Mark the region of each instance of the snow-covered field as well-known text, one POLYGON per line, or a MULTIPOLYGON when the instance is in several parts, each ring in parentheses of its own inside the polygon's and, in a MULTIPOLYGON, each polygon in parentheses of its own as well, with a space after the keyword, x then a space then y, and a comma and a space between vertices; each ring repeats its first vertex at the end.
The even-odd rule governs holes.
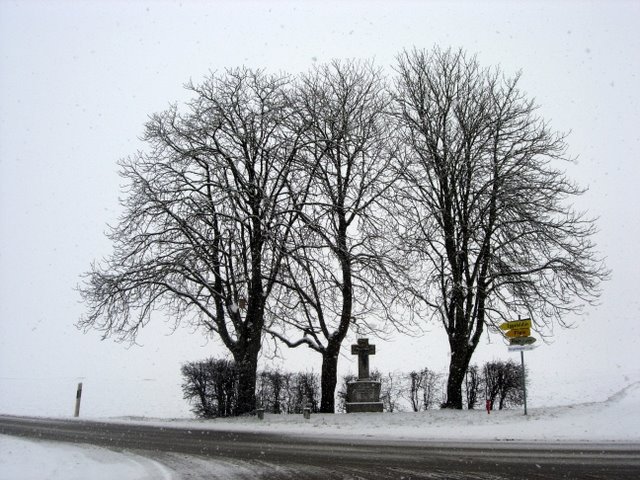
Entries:
POLYGON ((116 422, 153 424, 198 429, 210 429, 272 432, 306 435, 339 436, 423 440, 452 440, 491 441, 498 440, 596 442, 640 442, 640 382, 635 382, 604 401, 545 408, 537 407, 528 410, 528 415, 524 417, 522 409, 494 411, 489 414, 484 410, 433 410, 415 413, 351 414, 315 414, 307 421, 300 415, 280 415, 266 414, 263 422, 254 417, 210 420, 164 420, 145 418, 125 418, 111 419, 116 422))
MULTIPOLYGON (((286 433, 296 435, 361 437, 381 439, 499 441, 640 443, 640 382, 634 382, 604 401, 573 405, 531 409, 525 418, 522 410, 495 411, 488 415, 485 411, 454 411, 436 410, 418 413, 313 415, 308 421, 300 415, 266 415, 262 422, 255 417, 206 421, 182 419, 121 418, 109 419, 114 422, 155 424, 165 427, 184 427, 192 429, 215 429, 286 433)), ((0 480, 59 480, 117 478, 121 480, 166 479, 175 478, 171 470, 154 461, 133 453, 117 452, 97 447, 60 444, 0 436, 0 480)))

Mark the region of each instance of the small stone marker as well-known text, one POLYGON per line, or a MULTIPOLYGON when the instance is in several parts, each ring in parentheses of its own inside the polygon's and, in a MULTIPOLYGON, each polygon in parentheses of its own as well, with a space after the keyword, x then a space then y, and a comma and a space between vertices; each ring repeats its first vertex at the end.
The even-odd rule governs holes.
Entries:
POLYGON ((265 409, 263 408, 257 408, 256 412, 259 420, 263 420, 264 419, 264 415, 265 409))
POLYGON ((304 419, 310 419, 311 412, 311 408, 309 406, 305 406, 303 409, 303 415, 304 419))
POLYGON ((379 381, 371 380, 369 377, 370 373, 369 368, 369 356, 376 353, 375 345, 370 345, 368 339, 358 339, 356 344, 351 346, 351 353, 358 356, 358 380, 349 382, 347 386, 347 396, 346 409, 347 413, 366 412, 383 412, 383 404, 380 400, 380 395, 381 385, 379 381))

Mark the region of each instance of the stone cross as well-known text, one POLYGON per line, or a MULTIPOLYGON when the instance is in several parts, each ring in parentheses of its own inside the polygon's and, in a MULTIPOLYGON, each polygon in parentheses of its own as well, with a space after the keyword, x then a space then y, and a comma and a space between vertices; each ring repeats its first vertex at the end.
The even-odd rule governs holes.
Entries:
POLYGON ((369 379, 369 355, 375 354, 375 345, 369 345, 369 340, 365 338, 366 339, 358 339, 356 344, 351 346, 351 355, 358 355, 358 379, 361 380, 365 379, 369 379))

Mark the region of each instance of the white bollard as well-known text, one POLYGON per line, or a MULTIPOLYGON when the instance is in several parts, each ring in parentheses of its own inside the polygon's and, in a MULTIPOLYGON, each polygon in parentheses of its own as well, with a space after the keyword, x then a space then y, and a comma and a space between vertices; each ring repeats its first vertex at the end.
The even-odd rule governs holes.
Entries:
POLYGON ((74 417, 79 417, 82 391, 82 382, 78 383, 77 391, 75 408, 74 417))

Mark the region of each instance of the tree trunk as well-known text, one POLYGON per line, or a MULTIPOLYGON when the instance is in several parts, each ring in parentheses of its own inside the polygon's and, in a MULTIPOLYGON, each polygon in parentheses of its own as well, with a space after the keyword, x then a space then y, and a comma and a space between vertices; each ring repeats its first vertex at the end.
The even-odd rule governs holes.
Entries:
POLYGON ((447 398, 443 408, 458 409, 462 409, 463 405, 462 386, 471 356, 465 347, 458 345, 452 349, 452 352, 449 370, 449 375, 447 385, 447 398))
POLYGON ((337 383, 337 376, 338 356, 340 348, 340 342, 337 345, 329 344, 323 354, 323 358, 321 374, 321 396, 320 413, 335 413, 335 391, 337 383))
POLYGON ((251 414, 255 413, 256 405, 256 397, 255 392, 257 376, 257 368, 259 348, 252 348, 248 351, 244 352, 244 355, 236 359, 237 377, 238 384, 237 389, 237 402, 235 414, 237 416, 251 414))

